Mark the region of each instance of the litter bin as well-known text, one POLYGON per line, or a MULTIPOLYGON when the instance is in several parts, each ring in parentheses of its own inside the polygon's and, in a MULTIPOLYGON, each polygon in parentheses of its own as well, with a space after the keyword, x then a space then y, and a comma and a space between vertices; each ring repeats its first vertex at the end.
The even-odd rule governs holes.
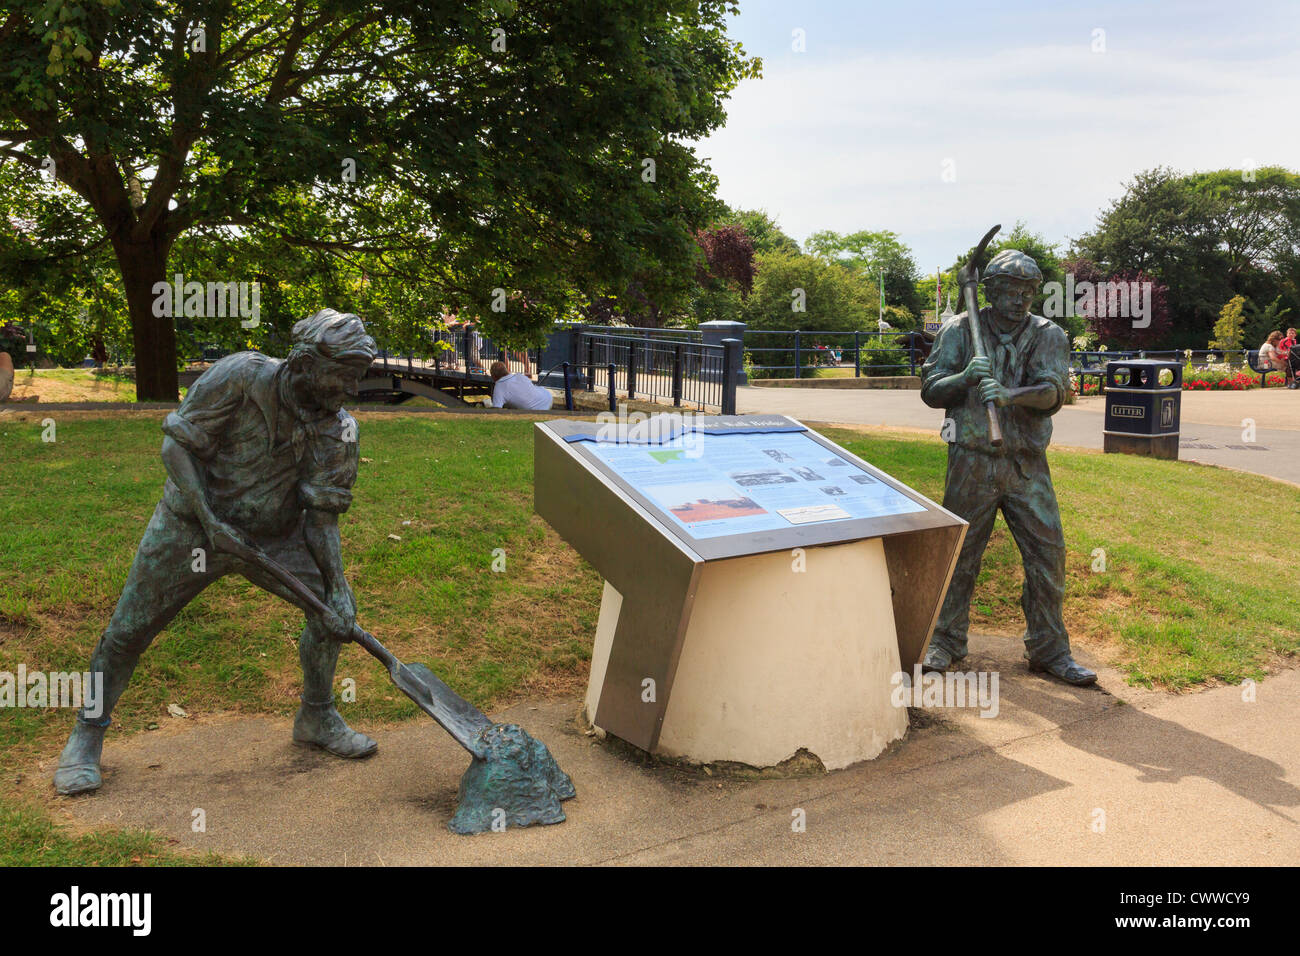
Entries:
POLYGON ((1107 362, 1106 369, 1104 439, 1104 451, 1134 454, 1174 460, 1178 459, 1182 372, 1182 364, 1175 362, 1142 359, 1107 362))

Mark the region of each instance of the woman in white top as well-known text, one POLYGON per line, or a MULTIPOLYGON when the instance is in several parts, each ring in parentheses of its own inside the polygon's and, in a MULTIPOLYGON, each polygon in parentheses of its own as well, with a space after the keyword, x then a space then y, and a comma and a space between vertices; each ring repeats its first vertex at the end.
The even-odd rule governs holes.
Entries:
POLYGON ((1283 355, 1277 348, 1277 344, 1281 339, 1283 334, 1279 331, 1274 331, 1269 333, 1264 344, 1259 349, 1259 359, 1261 366, 1265 366, 1284 373, 1286 381, 1286 387, 1293 390, 1297 387, 1288 357, 1283 355))
POLYGON ((1287 361, 1282 358, 1276 347, 1282 336, 1280 331, 1274 331, 1269 333, 1264 344, 1259 349, 1259 359, 1261 365, 1267 364, 1278 371, 1284 370, 1287 361))

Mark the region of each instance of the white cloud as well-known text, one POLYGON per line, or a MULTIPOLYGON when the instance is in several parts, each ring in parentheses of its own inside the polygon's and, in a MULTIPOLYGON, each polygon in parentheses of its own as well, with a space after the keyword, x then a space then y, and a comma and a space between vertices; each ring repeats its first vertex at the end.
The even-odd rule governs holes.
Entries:
POLYGON ((745 82, 733 93, 726 127, 698 145, 720 179, 720 196, 734 206, 766 209, 800 240, 817 229, 890 228, 912 246, 923 271, 949 263, 994 221, 1009 228, 1018 218, 1057 243, 1085 232, 1133 174, 1160 164, 1186 170, 1292 163, 1300 150, 1300 126, 1294 122, 1294 93, 1300 86, 1300 67, 1291 56, 1216 58, 1210 44, 1198 56, 1168 50, 1135 52, 1111 40, 1106 53, 1092 54, 1086 41, 1072 46, 1044 45, 981 57, 865 56, 833 62, 795 55, 767 60, 764 79, 745 82), (955 161, 956 182, 941 181, 944 159, 955 161))

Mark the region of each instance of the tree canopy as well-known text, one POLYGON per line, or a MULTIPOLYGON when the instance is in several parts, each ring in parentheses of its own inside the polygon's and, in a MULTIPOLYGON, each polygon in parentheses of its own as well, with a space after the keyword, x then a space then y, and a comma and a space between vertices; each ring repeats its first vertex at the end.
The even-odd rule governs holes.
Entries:
POLYGON ((798 242, 784 232, 773 218, 764 210, 728 210, 713 225, 718 226, 737 226, 742 228, 751 241, 756 255, 764 255, 774 252, 797 254, 801 251, 798 242))
MULTIPOLYGON (((628 5, 569 0, 298 0, 10 0, 0 20, 0 155, 22 165, 28 187, 50 172, 68 192, 60 208, 79 219, 80 254, 111 250, 129 310, 140 399, 175 399, 177 354, 174 318, 154 315, 155 284, 169 280, 178 240, 196 229, 263 252, 287 246, 341 262, 356 302, 363 292, 358 276, 397 309, 452 307, 507 342, 527 339, 594 296, 624 296, 634 285, 661 306, 683 300, 691 290, 699 254, 693 235, 718 215, 714 177, 687 144, 721 125, 726 94, 759 67, 724 31, 731 0, 652 0, 628 5)), ((210 275, 185 275, 198 281, 253 281, 237 254, 210 275)), ((270 300, 289 282, 276 261, 262 259, 270 300)), ((8 237, 51 256, 38 230, 8 237)))
POLYGON ((1275 166, 1256 170, 1223 170, 1186 175, 1161 167, 1138 174, 1120 197, 1100 216, 1095 230, 1076 241, 1076 250, 1106 270, 1140 270, 1159 279, 1166 286, 1172 327, 1164 343, 1169 347, 1204 347, 1224 306, 1238 294, 1259 309, 1280 298, 1277 311, 1300 309, 1300 176, 1275 166))
POLYGON ((843 234, 828 229, 811 234, 806 244, 807 252, 844 267, 860 278, 880 286, 882 271, 884 296, 888 304, 903 307, 915 320, 930 304, 918 291, 919 271, 911 251, 894 232, 886 230, 873 231, 865 230, 843 234))

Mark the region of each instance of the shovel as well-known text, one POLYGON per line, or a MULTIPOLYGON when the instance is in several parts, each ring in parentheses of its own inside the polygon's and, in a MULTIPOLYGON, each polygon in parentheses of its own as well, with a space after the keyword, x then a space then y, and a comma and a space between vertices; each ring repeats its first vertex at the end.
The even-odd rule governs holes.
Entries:
MULTIPOLYGON (((506 825, 526 826, 535 823, 556 823, 566 818, 558 803, 575 795, 572 783, 556 764, 545 746, 514 725, 497 725, 422 664, 404 664, 375 637, 354 623, 350 638, 384 664, 393 683, 475 758, 462 778, 457 813, 449 825, 454 832, 469 833, 504 829, 506 825)), ((302 581, 260 549, 248 545, 221 531, 213 537, 214 547, 268 573, 288 589, 301 609, 324 616, 334 613, 302 581)))

